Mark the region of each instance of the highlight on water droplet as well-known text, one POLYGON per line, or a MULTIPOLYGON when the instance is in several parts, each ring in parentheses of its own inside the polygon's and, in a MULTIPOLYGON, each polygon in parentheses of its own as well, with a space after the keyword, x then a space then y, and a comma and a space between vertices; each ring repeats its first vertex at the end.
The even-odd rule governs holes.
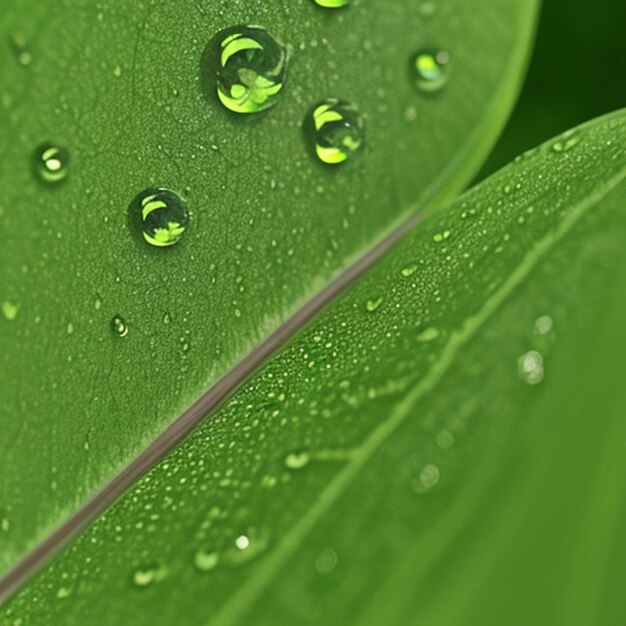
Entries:
POLYGON ((549 315, 545 315, 538 318, 535 322, 535 333, 539 335, 545 335, 549 334, 553 327, 553 320, 549 315))
POLYGON ((66 148, 53 144, 47 143, 39 146, 35 152, 35 164, 36 172, 40 179, 47 183, 56 183, 60 182, 66 178, 68 173, 69 159, 69 152, 66 148))
POLYGON ((321 7, 328 8, 340 8, 345 7, 349 4, 349 0, 314 0, 317 5, 321 7))
POLYGON ((114 334, 119 337, 126 337, 129 331, 128 326, 124 318, 119 315, 115 315, 111 321, 111 328, 114 334))
POLYGON ((224 552, 223 557, 225 562, 232 565, 240 565, 249 562, 258 556, 267 549, 269 542, 270 535, 269 531, 255 528, 252 528, 235 538, 233 546, 224 552))
POLYGON ((448 82, 450 74, 451 64, 450 54, 446 50, 428 48, 421 51, 416 54, 413 65, 415 74, 416 87, 423 93, 434 93, 440 91, 448 82))
POLYGON ((535 385, 541 382, 544 377, 544 362, 542 354, 537 351, 533 350, 521 356, 518 360, 518 372, 523 381, 530 385, 535 385))
POLYGON ((233 112, 245 114, 258 113, 276 105, 278 96, 284 87, 288 57, 287 48, 263 28, 242 25, 225 29, 218 34, 219 42, 219 58, 217 74, 217 94, 223 105, 233 112))
POLYGON ((364 125, 363 118, 355 107, 347 102, 336 99, 329 99, 316 106, 305 124, 305 131, 311 129, 316 153, 319 159, 324 163, 334 165, 344 163, 362 146, 364 139, 364 125))
POLYGON ((148 188, 137 195, 131 204, 131 218, 139 223, 144 240, 149 244, 156 247, 168 247, 180 242, 188 226, 188 215, 185 201, 179 195, 172 191, 164 188, 148 188))
POLYGON ((580 141, 580 137, 573 131, 568 131, 558 140, 552 144, 552 151, 556 153, 560 153, 567 152, 576 146, 580 141))

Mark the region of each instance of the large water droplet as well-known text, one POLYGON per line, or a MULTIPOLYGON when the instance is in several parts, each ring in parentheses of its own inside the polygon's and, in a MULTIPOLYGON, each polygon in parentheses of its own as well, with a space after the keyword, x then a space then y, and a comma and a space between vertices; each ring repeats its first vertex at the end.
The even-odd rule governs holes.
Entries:
MULTIPOLYGON (((323 163, 335 165, 342 163, 348 159, 362 146, 364 137, 364 125, 363 120, 357 109, 349 103, 335 99, 328 99, 315 107, 312 113, 312 125, 316 154, 323 163)), ((306 127, 310 127, 308 121, 306 127)))
POLYGON ((150 188, 141 192, 132 202, 131 209, 133 216, 141 225, 141 231, 146 242, 153 246, 160 247, 172 246, 181 240, 186 230, 188 223, 188 216, 185 201, 175 192, 162 188, 150 188))
POLYGON ((349 0, 314 0, 316 4, 322 7, 327 8, 341 8, 346 6, 349 4, 349 0))
POLYGON ((285 466, 290 469, 301 469, 305 467, 309 463, 310 459, 310 455, 306 452, 289 453, 285 459, 285 466))
POLYGON ((416 76, 416 85, 419 90, 425 93, 434 93, 440 91, 447 83, 449 79, 450 69, 450 56, 448 52, 444 50, 426 49, 417 53, 414 61, 414 65, 416 76))
POLYGON ((217 91, 219 99, 225 107, 234 112, 247 114, 261 112, 275 105, 279 94, 284 86, 287 63, 287 49, 263 28, 247 26, 238 26, 223 30, 218 34, 220 55, 217 76, 217 91))
POLYGON ((65 179, 68 173, 69 159, 69 151, 63 147, 47 143, 38 147, 35 153, 35 165, 38 176, 46 183, 57 183, 65 179))

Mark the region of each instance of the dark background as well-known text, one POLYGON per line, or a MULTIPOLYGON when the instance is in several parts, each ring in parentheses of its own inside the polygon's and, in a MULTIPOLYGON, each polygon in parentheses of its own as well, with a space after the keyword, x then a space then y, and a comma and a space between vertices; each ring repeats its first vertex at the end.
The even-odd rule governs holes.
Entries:
POLYGON ((539 22, 534 51, 520 99, 500 140, 478 178, 482 178, 509 162, 520 153, 537 145, 568 129, 593 118, 626 106, 626 0, 544 0, 539 22))

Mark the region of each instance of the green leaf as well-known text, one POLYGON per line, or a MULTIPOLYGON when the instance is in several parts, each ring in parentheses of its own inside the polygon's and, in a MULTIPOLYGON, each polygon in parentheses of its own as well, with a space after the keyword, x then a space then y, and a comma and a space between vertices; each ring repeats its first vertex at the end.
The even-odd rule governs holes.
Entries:
POLYGON ((433 208, 455 195, 476 171, 507 116, 522 77, 534 23, 537 0, 439 0, 435 14, 426 16, 412 0, 383 3, 355 2, 344 11, 325 11, 309 0, 274 2, 138 2, 69 0, 63 3, 17 0, 3 11, 1 65, 0 141, 10 155, 1 164, 0 333, 0 425, 4 434, 0 466, 0 518, 3 524, 0 571, 5 571, 122 469, 204 391, 348 265, 419 209, 433 208), (263 25, 291 49, 287 81, 274 110, 244 119, 224 109, 215 94, 214 37, 218 30, 243 22, 263 25), (316 161, 302 131, 302 122, 314 103, 329 96, 347 99, 360 108, 366 123, 366 145, 347 163, 333 169, 316 161), (187 200, 192 219, 181 243, 165 250, 148 246, 129 218, 129 205, 138 193, 152 186, 169 187, 187 200), (411 56, 424 45, 446 47, 453 61, 451 79, 442 92, 426 96, 417 90, 408 73, 411 56), (68 149, 67 177, 61 182, 41 181, 33 170, 34 155, 43 142, 68 149))
POLYGON ((52 613, 59 624, 81 624, 96 614, 100 624, 206 624, 211 626, 297 624, 387 625, 426 624, 619 624, 626 617, 619 584, 599 584, 622 571, 626 546, 618 524, 625 512, 623 447, 625 394, 619 381, 625 365, 626 261, 626 114, 625 110, 583 126, 527 154, 427 221, 258 373, 9 604, 3 617, 38 623, 52 613), (508 555, 520 570, 511 570, 508 555))

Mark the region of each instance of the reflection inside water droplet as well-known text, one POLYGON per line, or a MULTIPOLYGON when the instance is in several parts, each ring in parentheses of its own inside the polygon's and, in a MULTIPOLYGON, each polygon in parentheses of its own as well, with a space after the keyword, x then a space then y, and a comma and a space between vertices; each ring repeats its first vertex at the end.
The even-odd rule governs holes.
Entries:
POLYGON ((544 362, 542 354, 537 351, 533 350, 521 356, 518 360, 518 370, 521 378, 529 385, 535 385, 541 382, 544 377, 544 362))
POLYGON ((188 223, 188 216, 186 202, 177 194, 169 189, 161 188, 148 188, 136 196, 130 206, 131 218, 140 224, 143 238, 150 245, 162 248, 172 246, 180 242, 187 229, 188 223))
POLYGON ((362 117, 356 108, 349 103, 335 99, 328 99, 315 107, 310 118, 305 124, 305 131, 312 129, 313 140, 316 154, 323 163, 331 165, 337 165, 345 162, 357 151, 361 148, 364 138, 364 125, 362 117))
POLYGON ((226 108, 237 113, 249 114, 261 112, 275 105, 279 94, 284 86, 287 64, 287 49, 263 28, 247 26, 236 26, 222 31, 218 34, 219 42, 219 59, 217 75, 217 91, 219 99, 226 108))

